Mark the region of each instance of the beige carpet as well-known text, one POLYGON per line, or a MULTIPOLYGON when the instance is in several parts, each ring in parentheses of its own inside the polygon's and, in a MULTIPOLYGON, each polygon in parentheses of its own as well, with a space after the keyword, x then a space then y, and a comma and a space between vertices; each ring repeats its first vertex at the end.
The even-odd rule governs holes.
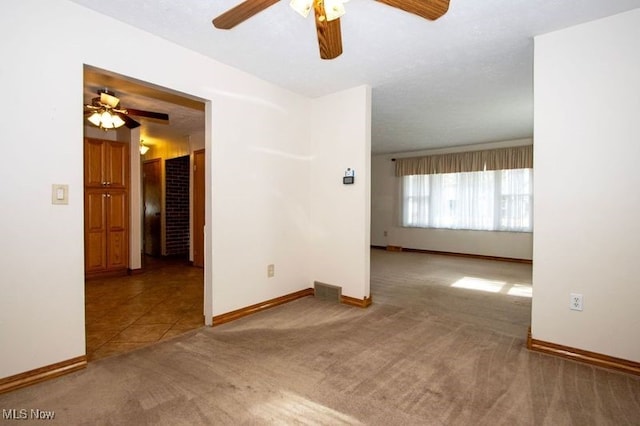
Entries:
POLYGON ((372 292, 375 303, 368 310, 325 302, 309 297, 211 329, 204 328, 131 353, 98 360, 84 371, 0 396, 0 408, 54 410, 58 424, 194 425, 199 424, 306 424, 329 425, 352 424, 395 425, 640 425, 640 378, 526 351, 525 339, 530 313, 530 298, 525 296, 532 277, 530 265, 408 253, 390 253, 372 250, 372 292))

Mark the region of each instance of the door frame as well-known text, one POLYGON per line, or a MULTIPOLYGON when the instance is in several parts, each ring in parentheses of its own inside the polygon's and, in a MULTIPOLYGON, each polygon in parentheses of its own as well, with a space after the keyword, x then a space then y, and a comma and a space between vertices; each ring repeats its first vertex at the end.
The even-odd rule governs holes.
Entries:
POLYGON ((162 167, 163 163, 161 158, 155 158, 153 159, 141 161, 142 188, 142 203, 141 207, 142 215, 142 254, 146 256, 146 188, 144 170, 145 165, 157 163, 159 192, 159 207, 160 211, 158 235, 158 244, 159 246, 157 254, 161 256, 163 253, 162 247, 163 237, 162 239, 163 231, 164 204, 163 189, 163 172, 162 167))
POLYGON ((191 199, 192 203, 191 226, 191 245, 193 265, 204 268, 205 259, 204 248, 205 244, 204 225, 206 224, 205 215, 206 183, 206 149, 193 150, 192 185, 191 199), (197 201, 201 201, 202 205, 201 213, 202 215, 199 222, 197 211, 199 211, 197 201), (197 156, 202 156, 202 170, 197 169, 198 162, 196 160, 197 156), (199 188, 197 175, 202 178, 202 188, 199 188), (200 254, 196 257, 196 248, 199 244, 200 254), (196 229, 197 225, 201 222, 203 226, 202 229, 196 229), (201 234, 199 240, 195 235, 201 234))

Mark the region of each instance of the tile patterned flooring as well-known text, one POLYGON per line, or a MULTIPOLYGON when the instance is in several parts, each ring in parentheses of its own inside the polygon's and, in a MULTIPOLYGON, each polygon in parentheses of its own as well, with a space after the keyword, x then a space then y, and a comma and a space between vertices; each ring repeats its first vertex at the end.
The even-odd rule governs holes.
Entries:
POLYGON ((203 326, 203 269, 190 266, 186 260, 144 258, 144 272, 136 275, 87 280, 85 284, 85 304, 87 356, 90 361, 125 352, 163 340, 203 326))

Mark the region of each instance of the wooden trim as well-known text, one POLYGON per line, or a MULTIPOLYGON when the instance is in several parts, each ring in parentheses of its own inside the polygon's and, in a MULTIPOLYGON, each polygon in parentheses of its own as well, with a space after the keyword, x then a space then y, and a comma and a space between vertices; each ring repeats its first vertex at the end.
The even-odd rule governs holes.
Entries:
POLYGON ((219 315, 213 317, 213 326, 215 326, 238 319, 242 317, 274 307, 304 297, 314 295, 314 288, 308 288, 259 303, 243 308, 219 315))
POLYGON ((77 357, 39 368, 4 378, 0 380, 0 394, 8 392, 67 374, 87 367, 87 360, 86 355, 77 357))
MULTIPOLYGON (((386 246, 386 251, 400 251, 421 253, 428 254, 443 255, 460 257, 473 258, 487 260, 503 261, 510 262, 528 264, 532 264, 532 259, 526 259, 503 257, 474 254, 472 254, 451 252, 421 249, 406 248, 397 246, 386 246)), ((376 246, 371 246, 374 248, 379 248, 376 246)))
POLYGON ((99 279, 119 277, 130 275, 130 271, 127 267, 115 270, 101 271, 91 272, 85 273, 85 280, 99 279))
POLYGON ((530 328, 527 338, 527 348, 532 351, 557 356, 568 359, 604 368, 611 369, 635 375, 640 375, 640 362, 631 361, 602 354, 535 339, 532 338, 530 328))
POLYGON ((371 245, 370 247, 373 249, 384 250, 386 250, 386 246, 371 245))
POLYGON ((345 304, 362 308, 366 308, 370 306, 372 303, 372 297, 366 297, 363 299, 359 299, 343 295, 340 296, 341 303, 345 304))
POLYGON ((138 275, 144 273, 144 268, 139 268, 133 269, 129 268, 127 271, 128 275, 138 275))

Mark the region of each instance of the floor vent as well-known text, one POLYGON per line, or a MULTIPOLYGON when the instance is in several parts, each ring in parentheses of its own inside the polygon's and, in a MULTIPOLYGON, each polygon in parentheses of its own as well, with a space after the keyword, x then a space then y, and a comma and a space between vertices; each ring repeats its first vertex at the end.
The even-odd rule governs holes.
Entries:
POLYGON ((314 284, 315 297, 323 300, 334 301, 340 304, 341 298, 341 287, 319 282, 315 281, 314 284))

